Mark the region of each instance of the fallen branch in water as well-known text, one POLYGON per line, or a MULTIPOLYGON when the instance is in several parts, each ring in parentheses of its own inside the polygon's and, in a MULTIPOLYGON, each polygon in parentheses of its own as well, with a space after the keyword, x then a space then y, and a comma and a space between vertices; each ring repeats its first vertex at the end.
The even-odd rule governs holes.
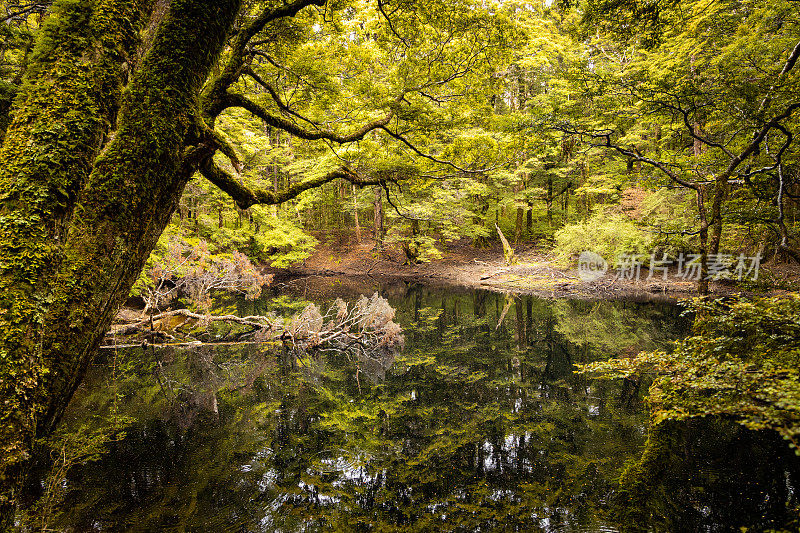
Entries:
POLYGON ((168 330, 173 333, 186 323, 167 325, 164 321, 171 317, 182 316, 206 325, 212 322, 234 323, 252 328, 249 332, 239 335, 237 339, 252 338, 258 342, 282 341, 284 346, 295 352, 324 351, 331 350, 357 353, 363 356, 384 355, 402 347, 403 339, 400 326, 393 322, 395 311, 386 300, 376 293, 370 299, 363 296, 350 307, 342 299, 337 299, 324 315, 316 305, 310 303, 295 319, 287 320, 264 316, 247 316, 199 314, 185 309, 168 311, 119 325, 107 335, 117 338, 142 334, 149 343, 156 344, 165 339, 180 344, 194 344, 200 341, 188 336, 182 340, 164 331, 168 330))
POLYGON ((153 315, 133 324, 128 324, 129 327, 140 327, 173 316, 182 316, 208 322, 221 321, 232 322, 257 328, 268 328, 273 326, 272 322, 269 317, 263 316, 254 316, 240 317, 233 315, 208 315, 191 312, 187 309, 178 309, 153 315))

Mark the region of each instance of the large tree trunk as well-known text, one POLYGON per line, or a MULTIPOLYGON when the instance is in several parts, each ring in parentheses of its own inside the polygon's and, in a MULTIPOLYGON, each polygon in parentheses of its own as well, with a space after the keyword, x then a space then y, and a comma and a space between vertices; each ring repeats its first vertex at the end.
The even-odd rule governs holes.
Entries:
POLYGON ((174 0, 164 18, 155 22, 146 50, 138 49, 140 32, 154 12, 152 0, 100 0, 78 3, 64 0, 56 2, 45 24, 0 155, 0 297, 0 397, 6 402, 0 415, 0 530, 8 527, 33 440, 52 431, 84 373, 91 356, 125 298, 175 208, 183 188, 205 153, 196 111, 199 91, 229 32, 241 0, 174 0), (185 148, 188 144, 198 144, 190 154, 185 148))

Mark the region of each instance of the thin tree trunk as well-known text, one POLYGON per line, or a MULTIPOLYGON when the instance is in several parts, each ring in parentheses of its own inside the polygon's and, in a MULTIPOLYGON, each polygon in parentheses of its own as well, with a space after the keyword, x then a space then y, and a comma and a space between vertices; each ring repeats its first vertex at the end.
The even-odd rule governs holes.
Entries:
POLYGON ((723 226, 721 213, 723 203, 727 197, 728 189, 728 173, 723 173, 715 180, 714 191, 714 198, 712 204, 711 220, 712 230, 709 253, 716 255, 719 251, 722 229, 723 226))
POLYGON ((532 230, 533 219, 532 212, 532 204, 530 201, 527 203, 526 218, 526 233, 529 240, 531 238, 532 230))
MULTIPOLYGON (((276 194, 279 190, 279 170, 277 158, 273 160, 272 171, 271 169, 273 180, 273 189, 276 194)), ((273 141, 273 149, 279 147, 281 134, 280 130, 273 129, 274 139, 270 139, 273 141)), ((279 205, 276 204, 272 206, 273 215, 277 218, 279 211, 279 205)))
POLYGON ((526 347, 526 339, 525 318, 523 304, 523 297, 515 298, 515 314, 516 322, 517 342, 517 346, 521 351, 526 347))
POLYGON ((373 205, 374 209, 374 224, 373 237, 375 241, 374 251, 383 252, 383 242, 385 233, 384 226, 384 219, 382 197, 382 189, 379 185, 374 188, 374 201, 373 205))
POLYGON ((780 241, 777 249, 784 255, 792 257, 795 261, 800 262, 800 256, 796 251, 792 250, 789 244, 789 235, 785 220, 785 207, 784 203, 785 193, 785 182, 783 172, 783 165, 779 162, 778 167, 779 189, 776 201, 779 213, 776 221, 778 225, 780 234, 780 241))
POLYGON ((523 232, 524 220, 524 208, 518 207, 516 211, 515 237, 515 244, 520 242, 521 237, 523 232))
POLYGON ((706 190, 704 185, 699 185, 696 191, 698 211, 700 222, 701 260, 701 267, 700 276, 697 282, 697 293, 704 296, 709 294, 708 271, 708 235, 709 223, 705 204, 706 190))
POLYGON ((354 218, 356 234, 356 239, 358 244, 361 244, 362 240, 361 235, 361 230, 359 222, 358 208, 357 197, 357 192, 355 184, 352 184, 353 209, 354 213, 354 218))

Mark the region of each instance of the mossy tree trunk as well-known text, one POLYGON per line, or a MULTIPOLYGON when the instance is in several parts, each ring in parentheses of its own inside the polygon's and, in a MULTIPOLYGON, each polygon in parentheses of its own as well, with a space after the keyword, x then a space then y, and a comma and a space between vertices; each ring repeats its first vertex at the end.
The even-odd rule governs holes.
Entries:
POLYGON ((387 114, 346 135, 336 131, 306 130, 235 92, 235 83, 247 70, 251 40, 273 21, 293 16, 310 5, 324 6, 325 0, 294 0, 286 4, 250 3, 236 31, 232 31, 243 0, 57 0, 41 29, 0 150, 0 402, 0 528, 5 529, 13 517, 15 499, 35 439, 51 433, 84 373, 89 361, 176 208, 186 183, 197 171, 231 197, 242 210, 256 204, 278 204, 339 177, 362 186, 382 183, 382 178, 364 178, 344 167, 277 191, 249 188, 212 161, 218 150, 239 170, 241 165, 233 148, 213 129, 217 116, 228 107, 240 107, 275 127, 303 139, 350 143, 387 124, 394 115, 390 105, 387 114), (226 43, 225 60, 217 62, 226 43))
POLYGON ((164 3, 151 0, 57 0, 39 35, 0 155, 0 399, 0 530, 10 526, 18 489, 34 439, 52 431, 84 373, 91 357, 176 207, 185 183, 214 149, 198 119, 198 94, 221 50, 240 7, 241 0, 173 0, 165 12, 164 3))

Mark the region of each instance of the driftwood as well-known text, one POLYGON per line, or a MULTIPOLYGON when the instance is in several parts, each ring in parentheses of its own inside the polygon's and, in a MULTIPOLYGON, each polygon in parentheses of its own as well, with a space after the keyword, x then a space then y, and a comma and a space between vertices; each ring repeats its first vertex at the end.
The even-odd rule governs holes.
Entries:
POLYGON ((269 317, 263 316, 254 316, 240 317, 233 315, 205 315, 192 312, 187 309, 177 309, 150 316, 138 322, 128 325, 132 327, 139 327, 153 323, 160 320, 174 316, 185 316, 185 317, 208 322, 220 321, 233 322, 240 324, 257 328, 267 328, 273 325, 269 317))
POLYGON ((486 280, 501 274, 508 272, 512 268, 504 268, 497 270, 490 274, 485 275, 480 277, 480 280, 486 280))
POLYGON ((205 315, 192 312, 187 309, 177 309, 149 316, 137 322, 124 324, 117 327, 107 334, 122 337, 141 333, 170 340, 176 340, 176 338, 168 333, 161 327, 155 328, 154 324, 164 319, 175 316, 183 316, 187 318, 208 323, 213 322, 231 322, 251 327, 255 330, 261 330, 273 328, 273 324, 269 317, 261 316, 254 316, 240 317, 233 315, 205 315))

